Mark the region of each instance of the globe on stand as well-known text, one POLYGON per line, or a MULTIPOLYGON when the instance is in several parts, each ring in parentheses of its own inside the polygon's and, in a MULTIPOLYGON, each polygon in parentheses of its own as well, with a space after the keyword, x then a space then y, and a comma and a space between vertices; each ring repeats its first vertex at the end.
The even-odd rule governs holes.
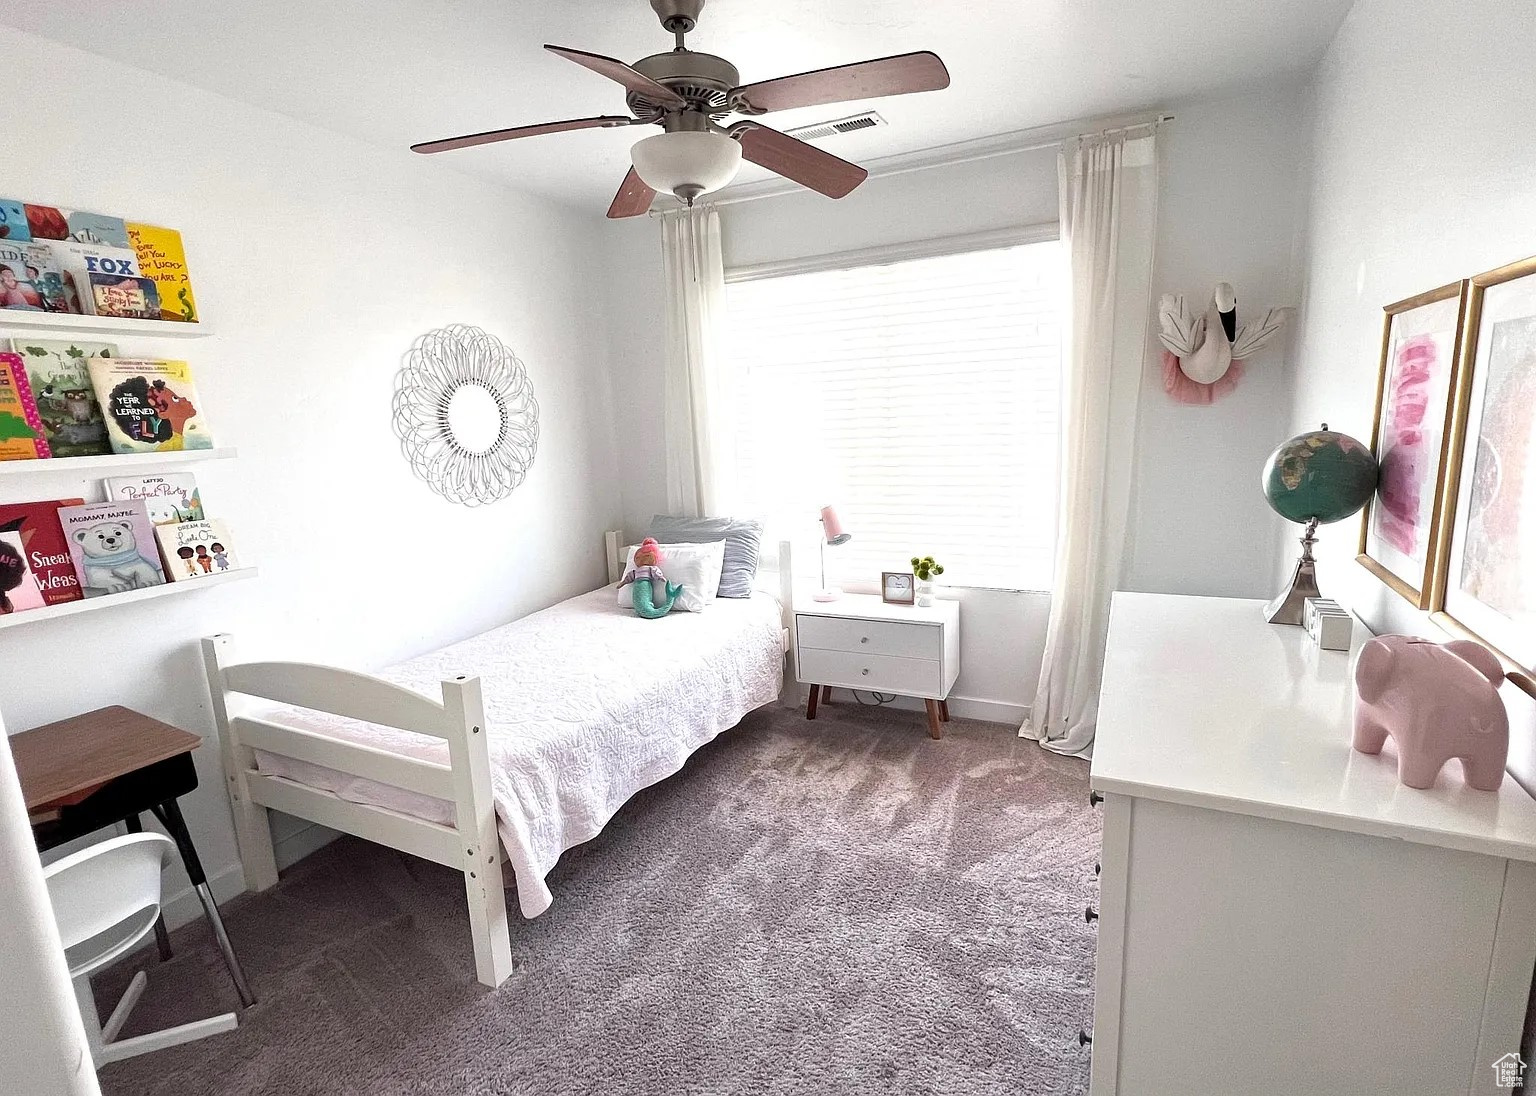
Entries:
POLYGON ((1358 512, 1369 501, 1379 482, 1379 465, 1368 447, 1353 437, 1330 430, 1325 422, 1321 429, 1293 437, 1272 452, 1262 472, 1262 489, 1271 507, 1285 519, 1304 524, 1303 550, 1288 587, 1265 607, 1266 620, 1272 623, 1301 625, 1306 599, 1320 596, 1312 551, 1317 525, 1338 522, 1358 512))

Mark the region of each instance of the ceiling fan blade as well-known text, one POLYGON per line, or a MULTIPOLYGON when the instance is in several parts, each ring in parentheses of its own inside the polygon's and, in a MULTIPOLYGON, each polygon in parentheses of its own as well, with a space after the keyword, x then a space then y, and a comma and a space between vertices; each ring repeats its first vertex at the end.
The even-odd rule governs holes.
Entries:
POLYGON ((867 179, 867 170, 790 136, 750 120, 733 125, 728 132, 740 142, 743 158, 832 198, 843 198, 867 179))
POLYGON ((687 105, 687 101, 675 92, 617 59, 559 46, 545 45, 545 49, 583 66, 624 86, 630 91, 643 95, 647 99, 662 105, 679 109, 687 105))
POLYGON ((732 100, 743 101, 755 110, 766 112, 843 102, 853 100, 944 89, 950 85, 949 74, 942 60, 933 52, 922 51, 803 73, 738 87, 732 93, 732 100))
POLYGON ((631 168, 620 187, 606 215, 611 219, 619 219, 639 216, 648 212, 657 192, 642 180, 636 171, 631 168))
POLYGON ((634 124, 636 119, 625 116, 601 116, 590 118, 547 123, 490 131, 412 145, 412 151, 425 154, 441 152, 484 144, 552 133, 593 128, 609 128, 634 124))

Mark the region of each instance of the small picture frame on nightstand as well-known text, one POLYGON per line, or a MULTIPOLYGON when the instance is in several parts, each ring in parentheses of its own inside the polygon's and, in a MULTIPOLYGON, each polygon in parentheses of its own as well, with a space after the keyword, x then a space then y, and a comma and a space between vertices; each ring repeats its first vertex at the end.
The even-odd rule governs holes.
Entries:
POLYGON ((882 572, 881 594, 883 602, 890 604, 911 605, 915 604, 915 575, 909 572, 882 572))

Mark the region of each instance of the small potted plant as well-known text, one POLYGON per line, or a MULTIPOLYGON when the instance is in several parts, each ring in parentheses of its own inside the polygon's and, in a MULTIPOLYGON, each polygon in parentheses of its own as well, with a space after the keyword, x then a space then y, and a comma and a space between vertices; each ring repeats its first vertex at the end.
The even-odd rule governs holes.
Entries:
POLYGON ((933 604, 933 580, 944 573, 944 568, 932 556, 912 557, 911 563, 916 581, 916 605, 926 607, 933 604))

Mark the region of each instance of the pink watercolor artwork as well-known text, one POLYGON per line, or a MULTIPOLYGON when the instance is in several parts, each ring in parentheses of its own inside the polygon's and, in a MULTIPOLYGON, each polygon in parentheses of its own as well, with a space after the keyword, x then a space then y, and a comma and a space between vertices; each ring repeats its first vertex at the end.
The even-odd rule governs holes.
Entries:
POLYGON ((1436 497, 1440 486, 1442 457, 1456 352, 1456 335, 1460 312, 1458 296, 1451 296, 1392 315, 1375 450, 1382 473, 1367 525, 1366 554, 1412 588, 1421 589, 1427 578, 1436 497))
POLYGON ((1388 543, 1406 555, 1417 558, 1423 554, 1428 533, 1424 488, 1433 476, 1432 466, 1439 458, 1439 446, 1430 454, 1424 427, 1434 378, 1441 364, 1433 336, 1421 335, 1404 340, 1398 347, 1383 427, 1381 478, 1378 490, 1377 533, 1388 543))

